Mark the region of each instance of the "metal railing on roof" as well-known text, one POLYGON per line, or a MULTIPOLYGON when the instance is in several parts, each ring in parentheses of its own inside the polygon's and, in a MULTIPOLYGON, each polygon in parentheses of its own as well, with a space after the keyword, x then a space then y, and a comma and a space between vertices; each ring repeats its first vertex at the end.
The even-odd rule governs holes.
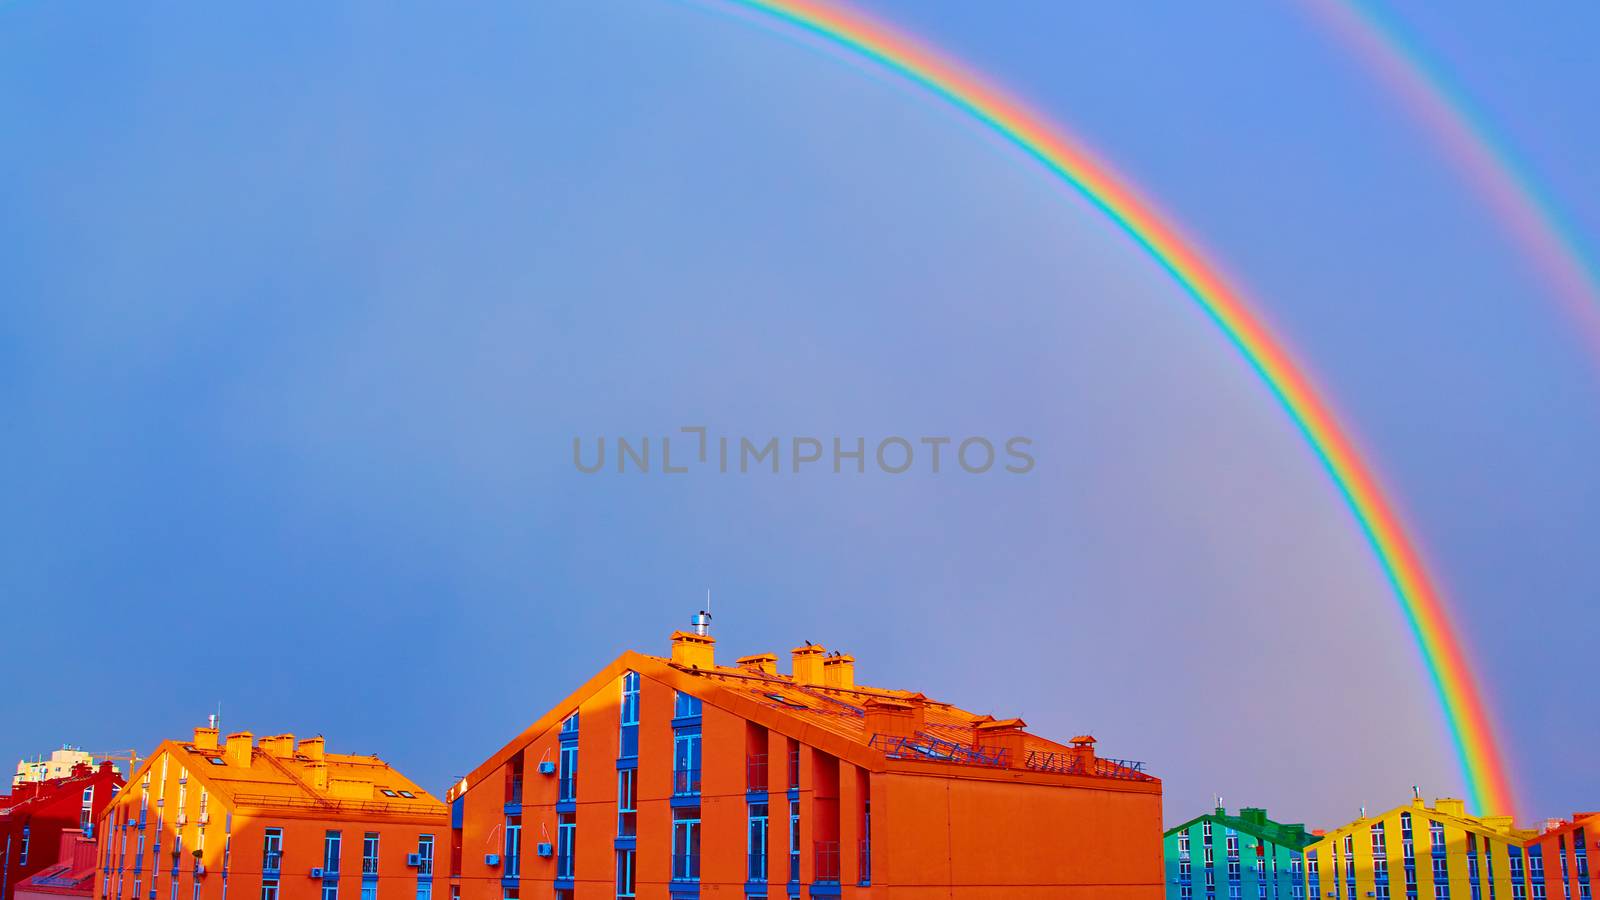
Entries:
POLYGON ((884 752, 887 757, 893 759, 911 759, 940 761, 968 765, 1002 768, 1007 765, 1008 752, 1004 749, 967 746, 920 732, 911 736, 874 734, 868 745, 884 752))
POLYGON ((237 805, 286 809, 328 810, 382 814, 441 816, 446 813, 445 808, 419 802, 413 803, 393 803, 389 802, 326 798, 314 800, 305 798, 255 794, 239 794, 234 798, 237 805))
POLYGON ((1060 774, 1086 775, 1127 780, 1150 781, 1155 779, 1144 772, 1145 763, 1138 761, 1100 757, 1087 757, 1083 754, 1070 751, 1060 752, 1030 751, 1025 760, 1025 766, 1030 769, 1060 774), (1086 758, 1094 763, 1092 767, 1085 765, 1086 758))

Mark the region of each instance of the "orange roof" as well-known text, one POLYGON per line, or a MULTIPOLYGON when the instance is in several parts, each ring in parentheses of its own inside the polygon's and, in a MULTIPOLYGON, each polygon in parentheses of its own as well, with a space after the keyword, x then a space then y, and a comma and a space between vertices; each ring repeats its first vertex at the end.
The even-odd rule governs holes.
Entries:
MULTIPOLYGON (((861 686, 842 688, 799 683, 791 676, 738 667, 685 667, 667 659, 629 651, 625 653, 448 792, 448 800, 487 775, 517 751, 554 726, 581 702, 630 669, 781 733, 795 737, 874 772, 909 763, 971 763, 974 770, 983 766, 976 736, 979 726, 1025 728, 1022 719, 996 720, 911 691, 861 686), (869 710, 884 707, 923 710, 922 740, 893 741, 870 732, 865 721, 869 710)), ((1141 763, 1097 758, 1087 770, 1078 765, 1079 750, 1023 731, 1024 767, 1049 776, 1113 778, 1134 782, 1159 783, 1159 779, 1143 773, 1141 763)), ((808 644, 800 649, 823 651, 821 646, 808 644)))
MULTIPOLYGON (((293 736, 262 737, 261 744, 250 747, 247 765, 232 759, 225 748, 203 749, 190 742, 164 741, 143 763, 127 784, 137 785, 165 753, 206 786, 214 800, 230 807, 266 807, 278 810, 297 810, 321 818, 443 817, 449 813, 443 803, 375 755, 323 753, 313 755, 293 747, 293 736), (270 754, 262 745, 276 741, 282 751, 270 754)), ((136 792, 123 790, 116 802, 129 802, 136 792)), ((230 741, 249 740, 248 734, 230 737, 230 741)))

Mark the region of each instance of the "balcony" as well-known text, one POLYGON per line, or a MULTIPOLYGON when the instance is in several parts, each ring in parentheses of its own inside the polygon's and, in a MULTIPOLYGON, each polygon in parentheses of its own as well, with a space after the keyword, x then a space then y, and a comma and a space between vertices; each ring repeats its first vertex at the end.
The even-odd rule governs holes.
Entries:
POLYGON ((747 755, 747 792, 754 793, 766 793, 769 789, 768 755, 764 754, 747 755))
POLYGON ((576 802, 576 772, 564 772, 559 780, 559 787, 558 802, 576 802))
POLYGON ((836 841, 815 841, 814 865, 813 882, 834 884, 840 882, 840 843, 836 841))
POLYGON ((768 858, 765 852, 748 854, 747 873, 747 883, 765 883, 768 878, 768 858))
POLYGON ((679 796, 698 795, 701 791, 701 768, 678 769, 674 771, 674 795, 679 796))

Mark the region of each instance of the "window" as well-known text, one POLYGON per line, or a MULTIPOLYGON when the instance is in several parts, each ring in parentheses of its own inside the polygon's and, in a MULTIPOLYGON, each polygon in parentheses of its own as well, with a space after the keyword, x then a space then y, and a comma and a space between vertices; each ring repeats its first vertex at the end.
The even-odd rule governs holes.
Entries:
POLYGON ((800 804, 798 800, 791 800, 789 804, 789 840, 788 844, 789 852, 789 882, 798 882, 800 877, 800 804))
POLYGON ((264 833, 263 846, 262 868, 264 872, 278 872, 281 868, 283 841, 281 828, 267 828, 264 833))
POLYGON ((432 876, 434 869, 434 836, 430 834, 419 835, 417 852, 419 857, 418 876, 432 876))
POLYGON ((675 697, 674 718, 684 718, 693 717, 702 715, 702 704, 700 698, 678 690, 675 697))
POLYGON ((700 826, 701 828, 700 808, 678 808, 673 810, 673 860, 672 877, 674 881, 699 881, 700 826))
POLYGON ((398 794, 394 790, 387 788, 380 788, 380 792, 385 796, 391 798, 397 798, 398 794))
POLYGON ((360 900, 377 900, 377 883, 374 881, 363 881, 360 893, 360 900))
POLYGON ((432 900, 432 888, 431 881, 419 881, 416 890, 416 900, 432 900))
POLYGON ((94 786, 92 785, 83 789, 80 814, 79 827, 84 833, 84 838, 92 838, 93 823, 92 814, 94 791, 94 786))
POLYGON ((701 735, 698 726, 688 726, 676 730, 674 748, 674 792, 679 795, 698 794, 701 789, 701 735))
POLYGON ((560 764, 559 801, 576 801, 576 784, 578 772, 578 748, 576 742, 563 742, 560 751, 560 764))
POLYGON ((261 900, 279 900, 279 883, 275 880, 263 880, 261 891, 261 900))
MULTIPOLYGON (((339 871, 342 839, 340 831, 330 830, 325 833, 324 858, 323 865, 324 873, 328 875, 337 875, 339 871)), ((325 900, 335 900, 335 898, 325 898, 325 900)))
POLYGON ((517 816, 507 817, 507 823, 505 827, 504 850, 504 864, 503 873, 505 877, 515 878, 520 876, 521 817, 517 816))
POLYGON ((620 743, 619 756, 623 758, 633 758, 638 756, 639 711, 640 701, 640 675, 636 672, 630 671, 623 674, 621 686, 620 731, 620 743))
POLYGON ((378 832, 366 832, 363 841, 363 852, 362 875, 374 875, 378 874, 380 837, 378 832))
POLYGON ((566 735, 573 735, 578 733, 579 729, 579 713, 575 711, 562 721, 561 734, 566 735))
POLYGON ((412 799, 416 799, 416 794, 408 790, 401 790, 397 792, 401 798, 412 799))
POLYGON ((749 804, 748 813, 747 846, 747 859, 748 865, 747 882, 766 882, 768 877, 767 855, 769 823, 769 804, 749 804))
POLYGON ((625 849, 616 851, 616 897, 620 900, 636 897, 636 851, 632 849, 625 849))
POLYGON ((557 879, 569 879, 575 878, 575 813, 559 813, 557 817, 557 879))
POLYGON ((618 814, 617 833, 619 837, 633 837, 637 835, 637 769, 623 769, 618 771, 618 814))
POLYGON ((321 900, 338 900, 338 883, 335 881, 328 881, 324 880, 321 889, 321 900))
MULTIPOLYGON (((31 842, 30 832, 31 830, 29 826, 24 826, 22 832, 19 853, 18 866, 24 866, 28 865, 28 861, 31 842)), ((141 857, 143 852, 143 835, 141 834, 139 838, 140 845, 139 850, 141 857)), ((136 862, 136 871, 139 865, 136 862)))

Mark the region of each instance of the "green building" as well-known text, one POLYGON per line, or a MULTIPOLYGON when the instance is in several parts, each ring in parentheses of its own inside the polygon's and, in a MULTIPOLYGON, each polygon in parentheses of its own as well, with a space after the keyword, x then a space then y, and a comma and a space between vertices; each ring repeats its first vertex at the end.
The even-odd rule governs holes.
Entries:
POLYGON ((1243 808, 1233 816, 1221 807, 1165 832, 1163 843, 1167 899, 1174 900, 1308 900, 1305 893, 1305 848, 1317 840, 1300 824, 1282 824, 1269 819, 1264 808, 1243 808))

